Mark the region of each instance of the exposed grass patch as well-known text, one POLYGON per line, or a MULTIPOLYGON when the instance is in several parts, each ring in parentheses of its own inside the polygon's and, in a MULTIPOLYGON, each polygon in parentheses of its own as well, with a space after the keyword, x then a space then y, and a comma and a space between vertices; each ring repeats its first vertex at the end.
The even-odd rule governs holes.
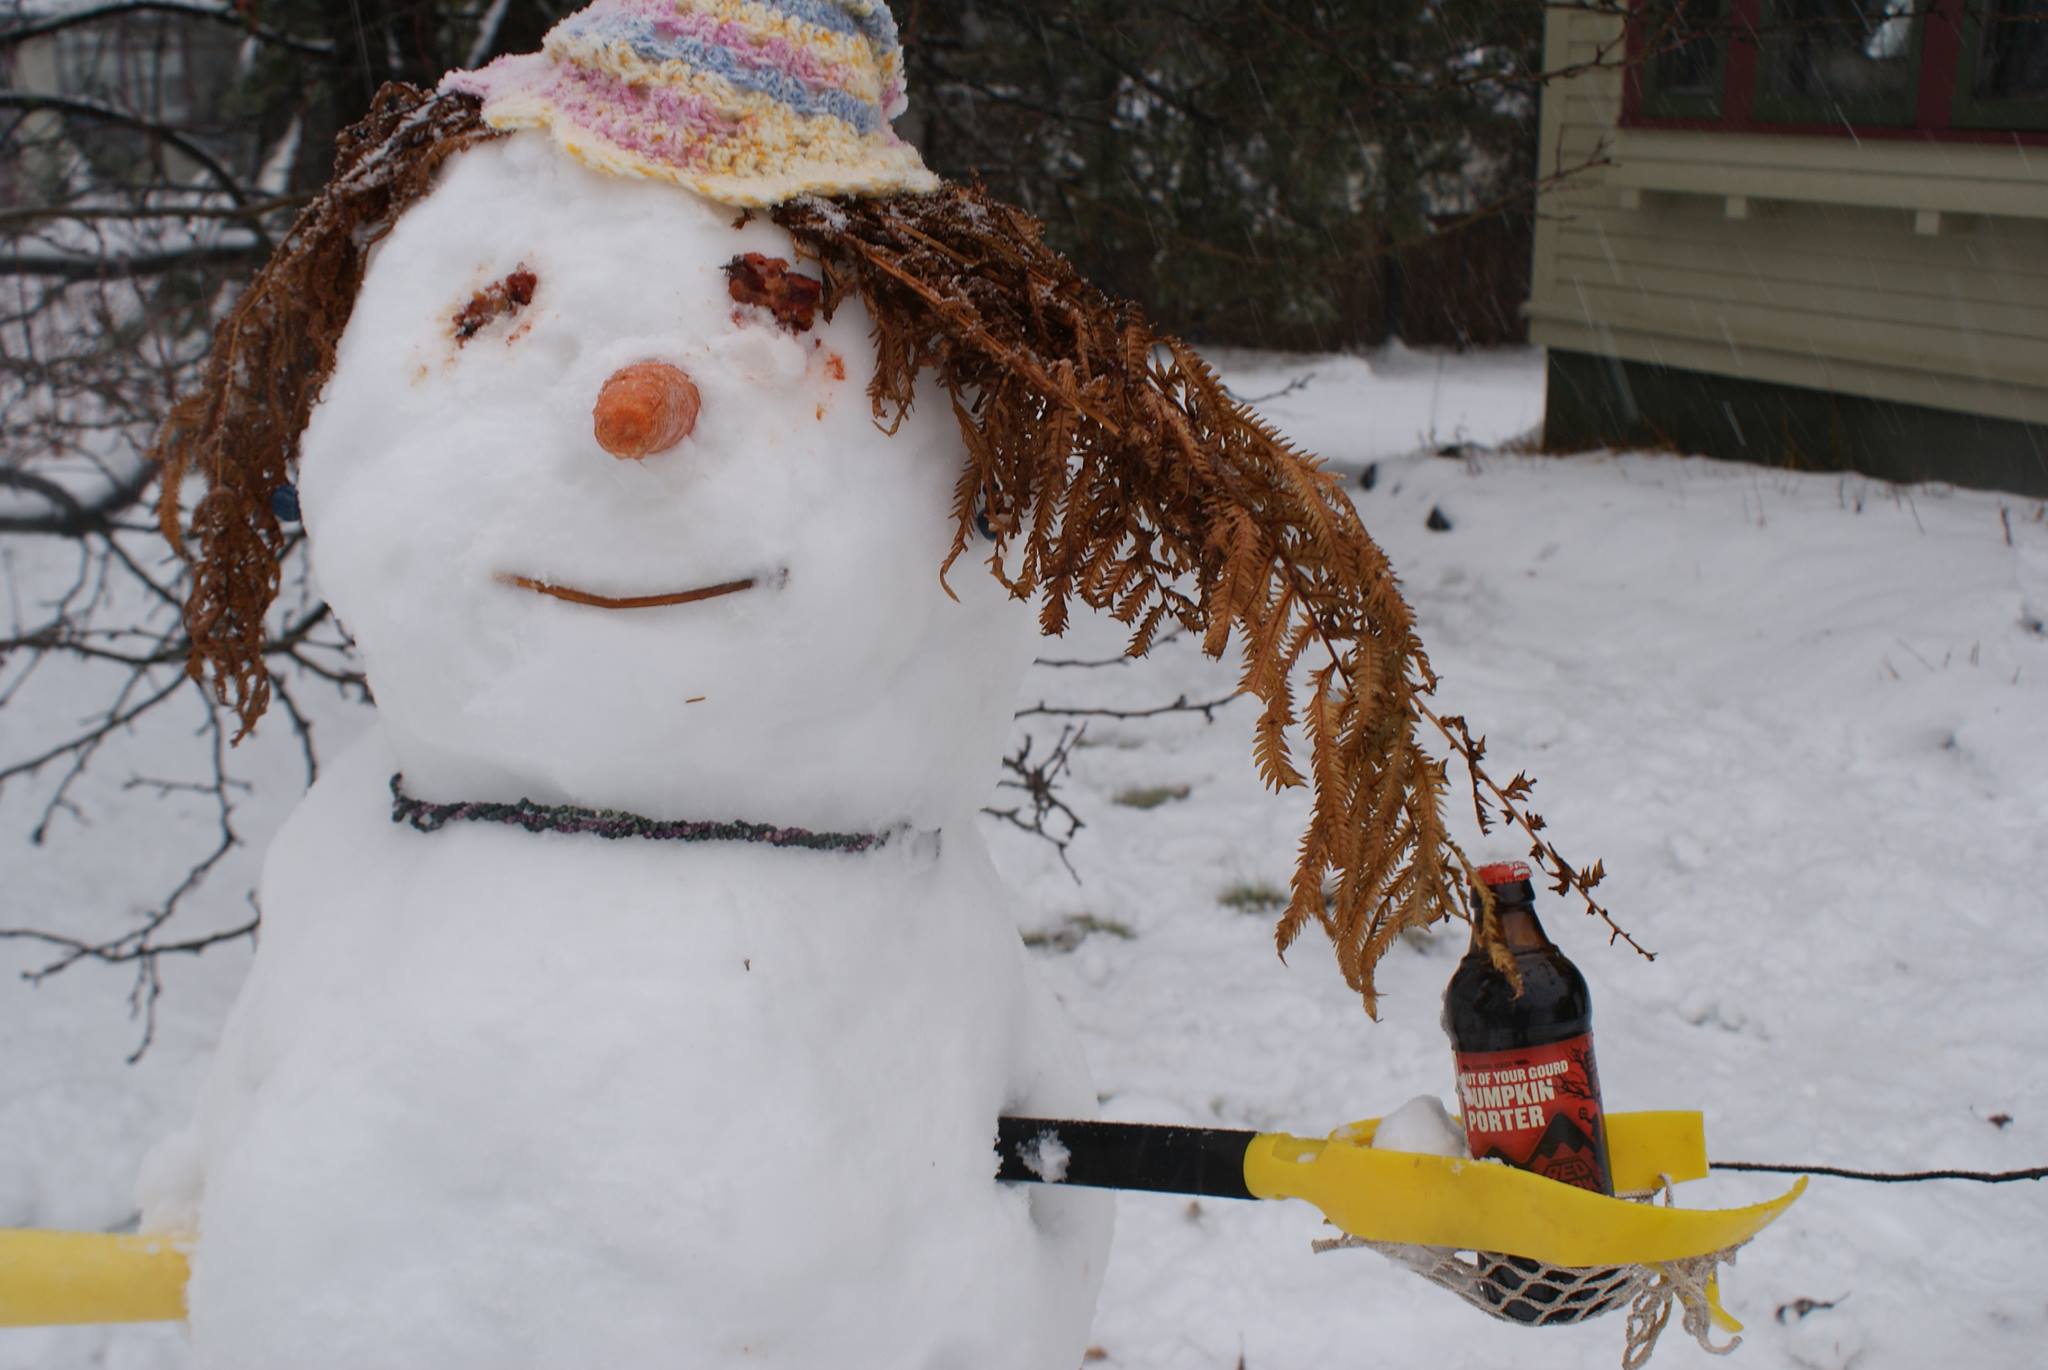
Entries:
POLYGON ((1132 788, 1121 791, 1113 796, 1113 802, 1119 805, 1144 810, 1152 809, 1171 801, 1185 800, 1191 792, 1191 786, 1183 784, 1132 788))
POLYGON ((1090 935, 1101 934, 1124 940, 1134 940, 1137 934, 1128 925, 1118 920, 1082 913, 1067 917, 1058 928, 1025 932, 1022 938, 1028 948, 1049 950, 1063 953, 1073 951, 1090 935))
POLYGON ((1227 908, 1246 913, 1261 913, 1279 910, 1288 904, 1290 895, 1284 890, 1261 880, 1233 884, 1218 896, 1218 902, 1227 908))

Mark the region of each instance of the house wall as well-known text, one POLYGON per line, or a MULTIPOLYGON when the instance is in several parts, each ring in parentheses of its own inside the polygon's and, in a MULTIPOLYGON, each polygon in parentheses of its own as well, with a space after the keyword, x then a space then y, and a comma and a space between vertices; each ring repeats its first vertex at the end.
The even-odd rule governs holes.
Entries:
MULTIPOLYGON (((15 208, 34 202, 38 180, 50 176, 57 164, 50 153, 62 134, 62 119, 46 111, 32 109, 25 112, 10 111, 7 117, 15 120, 5 147, 0 149, 0 207, 15 208)), ((27 39, 0 51, 0 89, 47 94, 56 88, 55 42, 49 37, 27 39)))
MULTIPOLYGON (((1786 387, 2002 420, 2020 449, 2037 448, 2048 466, 2048 293, 2048 148, 1998 144, 1785 136, 1621 128, 1622 75, 1594 69, 1549 86, 1540 119, 1544 170, 1551 177, 1594 161, 1612 164, 1569 175, 1541 197, 1529 304, 1532 340, 1560 352, 1752 382, 1734 389, 1753 397, 1786 387)), ((1553 7, 1546 18, 1546 65, 1550 70, 1620 59, 1622 19, 1613 14, 1553 7)), ((1613 406, 1634 408, 1629 366, 1613 366, 1613 406)))
MULTIPOLYGON (((0 74, 7 90, 108 106, 172 128, 236 172, 251 172, 263 132, 231 103, 244 39, 231 25, 193 23, 174 14, 116 13, 9 45, 0 74)), ((155 168, 167 182, 208 184, 213 178, 206 168, 175 145, 123 123, 97 120, 88 114, 37 109, 22 114, 0 156, 0 203, 32 202, 54 193, 49 185, 32 194, 37 182, 78 175, 78 158, 120 181, 142 180, 141 167, 155 168)))

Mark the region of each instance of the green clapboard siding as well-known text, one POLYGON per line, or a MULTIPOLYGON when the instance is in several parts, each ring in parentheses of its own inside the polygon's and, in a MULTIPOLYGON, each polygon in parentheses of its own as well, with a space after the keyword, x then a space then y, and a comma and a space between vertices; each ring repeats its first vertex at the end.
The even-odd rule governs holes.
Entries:
MULTIPOLYGON (((1803 414, 1783 421, 1815 444, 1814 414, 1870 443, 1892 433, 1924 440, 1941 428, 1927 419, 1875 421, 1837 405, 1802 411, 1783 394, 1821 390, 1885 406, 1983 416, 2006 457, 1949 477, 1981 485, 2024 468, 2048 421, 2048 151, 2001 145, 1813 138, 1618 128, 1622 81, 1606 70, 1555 82, 1545 90, 1541 133, 1546 175, 1604 156, 1614 164, 1574 174, 1542 197, 1529 308, 1532 339, 1578 359, 1566 367, 1567 392, 1593 394, 1604 365, 1610 382, 1643 369, 1638 386, 1614 383, 1645 407, 1630 419, 1636 433, 1709 433, 1697 381, 1720 377, 1759 414, 1803 414), (1659 426, 1647 408, 1682 397, 1692 420, 1659 426)), ((1553 7, 1546 17, 1546 63, 1553 68, 1618 58, 1619 17, 1612 13, 1553 7)), ((1618 407, 1587 402, 1556 425, 1584 439, 1595 416, 1618 407)), ((1759 456, 1768 443, 1736 452, 1721 440, 1719 454, 1759 456)), ((1879 473, 1909 468, 1877 460, 1879 473)), ((1552 402, 1562 393, 1554 364, 1552 402)))

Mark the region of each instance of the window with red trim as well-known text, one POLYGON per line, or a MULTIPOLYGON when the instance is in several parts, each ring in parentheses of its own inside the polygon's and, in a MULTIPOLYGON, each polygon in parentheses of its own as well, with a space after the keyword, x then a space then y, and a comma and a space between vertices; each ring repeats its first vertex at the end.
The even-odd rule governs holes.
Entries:
POLYGON ((1812 135, 2048 144, 2048 0, 1636 0, 1630 21, 1623 115, 1625 126, 1812 135))

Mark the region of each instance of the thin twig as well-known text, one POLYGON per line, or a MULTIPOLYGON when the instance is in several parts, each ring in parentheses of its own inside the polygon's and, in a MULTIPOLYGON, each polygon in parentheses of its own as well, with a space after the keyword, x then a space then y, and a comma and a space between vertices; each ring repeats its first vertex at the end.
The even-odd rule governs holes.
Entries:
POLYGON ((1605 876, 1603 864, 1598 859, 1583 869, 1575 869, 1540 832, 1545 825, 1541 817, 1520 803, 1535 782, 1520 774, 1505 788, 1494 781, 1478 761, 1484 750, 1482 738, 1476 746, 1461 725, 1455 730, 1418 698, 1416 702, 1419 713, 1430 722, 1466 763, 1475 787, 1475 804, 1480 803, 1476 791, 1482 788, 1490 794, 1502 813, 1532 839, 1531 855, 1556 883, 1552 887, 1560 894, 1577 891, 1588 913, 1601 919, 1609 929, 1609 942, 1622 941, 1647 960, 1655 960, 1657 954, 1646 949, 1614 921, 1610 912, 1593 897, 1592 890, 1605 876))
POLYGON ((1017 718, 1039 716, 1078 717, 1096 717, 1127 720, 1147 719, 1175 713, 1199 713, 1207 721, 1213 721, 1215 712, 1244 696, 1242 691, 1207 701, 1190 701, 1184 693, 1170 703, 1146 708, 1130 710, 1082 706, 1050 705, 1041 700, 1039 704, 1016 711, 1017 718))

